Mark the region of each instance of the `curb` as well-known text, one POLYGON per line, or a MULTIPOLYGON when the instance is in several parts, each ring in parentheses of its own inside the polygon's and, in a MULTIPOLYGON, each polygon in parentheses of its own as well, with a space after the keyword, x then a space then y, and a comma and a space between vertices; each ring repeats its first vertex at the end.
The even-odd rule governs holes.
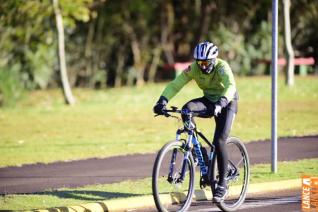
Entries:
MULTIPOLYGON (((101 212, 106 211, 110 212, 117 211, 135 211, 136 209, 147 208, 151 208, 155 207, 155 204, 152 195, 143 196, 133 197, 122 199, 109 200, 92 203, 89 203, 72 206, 59 207, 44 209, 36 209, 32 211, 45 212, 62 212, 66 211, 73 212, 84 212, 88 211, 101 212)), ((253 184, 250 184, 248 190, 248 195, 269 192, 279 191, 291 189, 295 189, 300 188, 301 184, 301 179, 292 179, 288 180, 269 182, 253 184)), ((195 190, 194 196, 194 200, 212 200, 212 194, 210 190, 195 190)), ((167 198, 167 201, 171 201, 172 198, 167 198)))

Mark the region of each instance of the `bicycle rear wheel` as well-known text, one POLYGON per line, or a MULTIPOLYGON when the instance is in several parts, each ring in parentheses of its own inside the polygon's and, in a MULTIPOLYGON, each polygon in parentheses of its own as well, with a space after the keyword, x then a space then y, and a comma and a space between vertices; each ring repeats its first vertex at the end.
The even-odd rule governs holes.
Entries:
MULTIPOLYGON (((216 204, 221 210, 226 211, 236 211, 241 205, 244 201, 246 197, 248 186, 250 173, 249 164, 249 159, 247 151, 245 147, 241 141, 238 138, 232 137, 227 140, 226 146, 228 153, 229 160, 228 165, 227 183, 228 185, 228 195, 224 201, 216 204)), ((217 161, 215 156, 213 159, 213 167, 212 178, 213 182, 212 189, 214 191, 219 178, 218 174, 217 161)))
POLYGON ((189 154, 188 160, 184 160, 186 152, 184 148, 184 143, 181 141, 173 141, 168 143, 162 147, 158 154, 153 168, 152 181, 152 187, 154 200, 158 211, 185 211, 190 206, 194 190, 194 171, 193 158, 191 154, 189 154), (185 168, 185 175, 183 179, 181 177, 183 163, 185 168))

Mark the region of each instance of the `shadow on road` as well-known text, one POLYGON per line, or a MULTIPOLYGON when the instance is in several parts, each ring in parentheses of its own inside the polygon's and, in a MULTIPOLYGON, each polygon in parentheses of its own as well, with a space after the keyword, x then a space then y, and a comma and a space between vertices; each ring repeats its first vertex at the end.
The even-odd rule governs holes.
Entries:
POLYGON ((55 196, 61 198, 68 199, 66 198, 75 199, 89 201, 103 201, 115 198, 122 198, 140 196, 139 194, 128 193, 114 192, 99 191, 93 190, 66 190, 64 191, 55 191, 45 192, 35 193, 38 195, 46 195, 55 196))

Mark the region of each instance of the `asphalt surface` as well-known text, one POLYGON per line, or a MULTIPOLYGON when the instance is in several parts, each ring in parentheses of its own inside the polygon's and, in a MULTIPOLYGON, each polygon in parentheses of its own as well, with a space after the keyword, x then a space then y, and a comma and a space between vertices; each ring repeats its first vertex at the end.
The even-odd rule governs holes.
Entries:
MULTIPOLYGON (((277 211, 284 212, 301 211, 301 190, 288 190, 286 191, 275 192, 257 195, 248 195, 244 203, 237 211, 242 212, 256 212, 254 211, 260 212, 277 211)), ((188 211, 191 212, 208 212, 221 211, 209 201, 202 201, 204 202, 199 202, 192 204, 188 211)))
MULTIPOLYGON (((260 212, 277 211, 284 212, 301 211, 301 190, 292 190, 288 191, 277 192, 262 194, 257 196, 253 195, 248 195, 244 203, 237 211, 242 212, 256 212, 254 211, 260 212)), ((192 204, 188 211, 191 212, 208 212, 221 211, 209 201, 202 201, 204 202, 199 202, 192 204)))
MULTIPOLYGON (((133 180, 151 177, 152 169, 156 154, 136 154, 134 155, 112 157, 101 159, 91 159, 67 162, 59 162, 48 164, 39 164, 25 165, 21 167, 12 167, 0 168, 0 194, 27 193, 31 193, 42 192, 46 190, 56 189, 64 187, 70 188, 75 187, 93 184, 102 184, 120 182, 126 180, 133 180)), ((318 135, 313 136, 278 138, 278 160, 283 161, 298 160, 308 158, 318 158, 318 135)), ((269 140, 263 141, 251 142, 246 145, 249 155, 251 164, 266 163, 270 163, 271 157, 271 144, 269 140)))
MULTIPOLYGON (((287 190, 285 191, 274 192, 263 194, 255 195, 248 195, 245 201, 237 211, 242 212, 266 212, 271 211, 288 212, 301 211, 301 190, 287 190)), ((222 211, 214 205, 211 201, 199 201, 197 202, 193 202, 189 208, 187 212, 217 212, 222 211)), ((137 211, 141 212, 150 212, 157 211, 155 207, 150 208, 146 208, 137 211)))

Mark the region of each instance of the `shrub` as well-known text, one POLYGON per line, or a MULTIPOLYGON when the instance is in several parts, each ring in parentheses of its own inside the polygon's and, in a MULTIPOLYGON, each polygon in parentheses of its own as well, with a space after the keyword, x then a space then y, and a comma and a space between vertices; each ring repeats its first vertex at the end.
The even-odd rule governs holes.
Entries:
POLYGON ((19 72, 21 64, 15 64, 10 68, 6 66, 4 67, 0 67, 0 106, 14 106, 16 103, 21 97, 23 93, 23 87, 20 78, 20 74, 19 72))

